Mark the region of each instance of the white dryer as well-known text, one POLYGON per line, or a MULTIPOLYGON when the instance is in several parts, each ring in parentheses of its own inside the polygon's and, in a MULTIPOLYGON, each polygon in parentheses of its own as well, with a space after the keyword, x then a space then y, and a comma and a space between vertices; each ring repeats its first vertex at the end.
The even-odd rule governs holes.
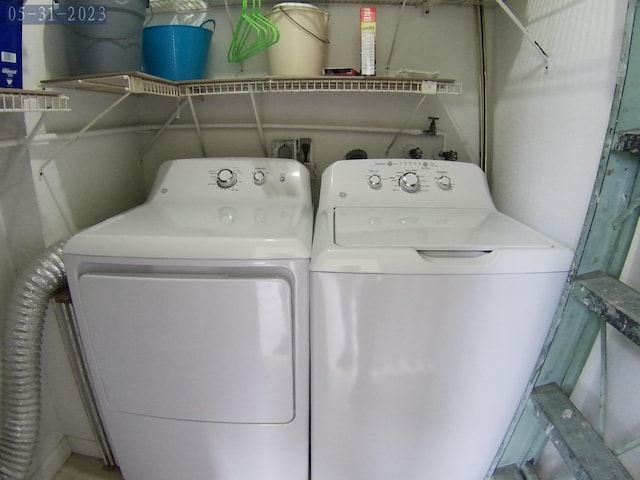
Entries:
POLYGON ((312 425, 311 475, 313 480, 423 480, 427 479, 480 480, 485 476, 508 427, 534 367, 570 267, 572 251, 495 210, 483 172, 474 164, 428 160, 366 159, 335 162, 323 173, 311 261, 312 425))
POLYGON ((308 374, 308 283, 312 228, 312 211, 308 170, 294 160, 253 158, 206 158, 169 161, 161 166, 147 203, 74 235, 65 246, 64 259, 85 353, 106 430, 125 480, 299 480, 308 478, 309 381, 308 374))

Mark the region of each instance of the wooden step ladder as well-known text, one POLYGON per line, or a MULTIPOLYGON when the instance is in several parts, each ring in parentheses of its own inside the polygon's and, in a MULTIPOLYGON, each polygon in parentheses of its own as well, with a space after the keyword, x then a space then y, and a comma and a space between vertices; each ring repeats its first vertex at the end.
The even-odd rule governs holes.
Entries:
MULTIPOLYGON (((529 406, 546 435, 553 443, 577 480, 634 480, 573 403, 569 399, 565 392, 556 382, 534 387, 529 398, 529 406)), ((571 293, 572 297, 635 343, 640 347, 640 293, 601 271, 575 277, 571 293)), ((519 480, 536 478, 530 462, 520 467, 514 464, 498 468, 492 476, 492 480, 519 480), (528 472, 524 477, 521 472, 524 469, 528 472)))
POLYGON ((559 305, 542 352, 521 403, 488 476, 492 480, 528 480, 538 478, 533 467, 549 438, 577 480, 634 480, 569 398, 576 384, 603 323, 611 325, 640 347, 640 293, 618 280, 629 251, 637 224, 640 205, 640 23, 637 1, 630 0, 618 78, 607 135, 591 201, 572 267, 559 305))

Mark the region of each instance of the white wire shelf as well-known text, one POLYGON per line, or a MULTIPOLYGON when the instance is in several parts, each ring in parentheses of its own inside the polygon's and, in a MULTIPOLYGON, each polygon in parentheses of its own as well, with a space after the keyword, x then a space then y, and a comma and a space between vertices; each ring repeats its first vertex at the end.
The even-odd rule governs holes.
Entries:
MULTIPOLYGON (((150 0, 151 11, 155 13, 189 11, 204 10, 212 8, 224 6, 224 0, 150 0)), ((418 6, 430 8, 440 5, 450 5, 463 7, 482 5, 486 7, 492 7, 496 6, 495 0, 407 0, 405 5, 412 6, 418 6)), ((317 5, 335 4, 352 5, 357 5, 360 3, 355 0, 316 0, 312 2, 317 5)), ((399 6, 403 4, 403 0, 372 0, 365 3, 370 6, 383 5, 399 6)), ((227 4, 235 6, 243 4, 240 0, 228 0, 227 4)), ((278 3, 278 0, 266 0, 265 4, 278 3)))
POLYGON ((70 111, 68 104, 68 97, 54 92, 38 91, 15 89, 6 89, 2 88, 0 91, 0 112, 39 112, 62 111, 70 111))
POLYGON ((178 84, 156 77, 136 72, 125 72, 114 74, 101 74, 89 75, 81 77, 70 77, 40 81, 45 88, 50 86, 78 90, 91 91, 120 94, 129 92, 135 94, 144 94, 174 97, 180 96, 180 89, 178 84))
POLYGON ((252 79, 216 79, 177 83, 136 72, 129 72, 115 75, 97 75, 49 80, 41 82, 46 87, 55 87, 123 94, 127 93, 155 95, 175 97, 217 95, 228 94, 269 93, 357 92, 439 94, 460 94, 462 89, 461 84, 449 79, 427 80, 416 78, 352 77, 279 78, 271 77, 252 79))
MULTIPOLYGON (((150 10, 154 13, 163 13, 187 11, 196 11, 205 10, 216 7, 216 3, 221 3, 211 0, 150 0, 150 10)), ((227 3, 236 5, 236 1, 233 0, 227 3)), ((224 5, 224 1, 220 4, 224 5)))
POLYGON ((461 84, 457 83, 452 80, 427 80, 413 79, 354 77, 318 77, 320 78, 294 79, 266 78, 262 79, 230 80, 217 80, 183 83, 184 95, 189 96, 246 93, 301 93, 324 92, 356 92, 403 93, 438 94, 461 94, 461 84))

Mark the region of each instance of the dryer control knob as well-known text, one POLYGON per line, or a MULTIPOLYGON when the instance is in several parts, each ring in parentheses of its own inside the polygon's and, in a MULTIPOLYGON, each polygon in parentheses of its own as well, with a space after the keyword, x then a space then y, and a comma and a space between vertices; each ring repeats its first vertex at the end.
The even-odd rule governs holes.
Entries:
POLYGON ((373 189, 377 189, 381 188, 382 184, 382 181, 380 176, 376 174, 372 174, 368 179, 368 185, 373 189))
POLYGON ((417 174, 413 172, 407 172, 400 176, 398 183, 401 189, 406 192, 410 193, 414 193, 420 191, 420 180, 417 174))
POLYGON ((256 185, 261 185, 265 183, 266 179, 264 172, 260 171, 255 171, 253 175, 253 180, 256 185))
POLYGON ((437 184, 441 189, 446 190, 451 190, 452 186, 451 178, 449 176, 443 175, 437 179, 437 184))
POLYGON ((237 176, 232 170, 228 169, 221 169, 217 175, 217 183, 219 187, 224 188, 231 188, 236 184, 237 180, 237 176))

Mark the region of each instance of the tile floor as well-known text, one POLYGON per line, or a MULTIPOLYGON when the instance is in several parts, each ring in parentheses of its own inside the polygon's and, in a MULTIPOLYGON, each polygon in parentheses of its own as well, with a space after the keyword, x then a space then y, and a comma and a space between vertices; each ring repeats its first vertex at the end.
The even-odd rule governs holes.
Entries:
POLYGON ((55 480, 123 480, 119 472, 105 468, 102 460, 90 457, 73 454, 53 479, 55 480))

